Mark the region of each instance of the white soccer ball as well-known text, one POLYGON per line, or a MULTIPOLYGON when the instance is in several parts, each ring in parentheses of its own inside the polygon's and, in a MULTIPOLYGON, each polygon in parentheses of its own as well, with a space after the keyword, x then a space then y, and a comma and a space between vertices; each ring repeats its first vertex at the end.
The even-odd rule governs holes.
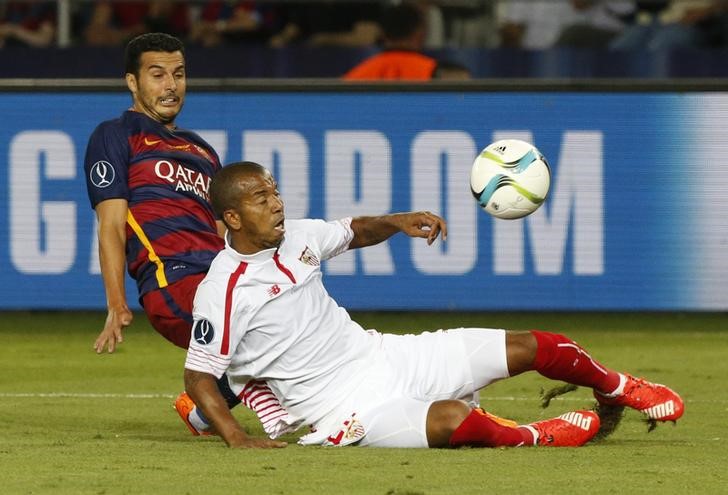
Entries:
POLYGON ((524 141, 513 139, 503 139, 490 144, 476 157, 471 170, 470 184, 472 193, 482 209, 495 217, 503 219, 518 219, 533 213, 545 201, 550 185, 550 170, 546 160, 536 147, 524 141))

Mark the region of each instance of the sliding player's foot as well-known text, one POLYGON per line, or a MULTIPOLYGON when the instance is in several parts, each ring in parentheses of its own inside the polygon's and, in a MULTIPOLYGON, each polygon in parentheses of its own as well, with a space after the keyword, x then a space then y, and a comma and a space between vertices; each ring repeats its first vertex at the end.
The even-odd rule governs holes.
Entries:
POLYGON ((195 404, 186 392, 182 392, 175 401, 174 406, 180 417, 193 435, 198 436, 206 436, 214 434, 209 431, 196 428, 190 421, 189 418, 190 413, 194 412, 196 408, 195 404))
POLYGON ((683 415, 684 409, 684 403, 680 396, 672 390, 664 385, 652 383, 640 378, 636 378, 628 374, 624 374, 626 381, 622 392, 613 397, 595 391, 593 396, 602 404, 624 406, 635 409, 646 415, 649 419, 657 421, 675 421, 683 415))
POLYGON ((535 437, 535 445, 540 446, 563 447, 576 447, 584 445, 596 435, 599 429, 600 423, 598 415, 592 411, 581 410, 566 413, 554 418, 536 422, 521 427, 530 429, 535 437))

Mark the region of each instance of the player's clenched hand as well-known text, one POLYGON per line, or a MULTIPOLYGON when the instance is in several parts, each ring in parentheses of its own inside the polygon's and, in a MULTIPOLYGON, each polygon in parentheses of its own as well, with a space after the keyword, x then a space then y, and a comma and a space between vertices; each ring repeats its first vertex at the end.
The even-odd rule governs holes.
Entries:
POLYGON ((235 448, 283 448, 287 446, 286 442, 266 438, 250 437, 246 437, 246 438, 238 441, 230 445, 230 447, 235 448))
POLYGON ((431 245, 441 232, 442 239, 446 241, 447 235, 447 228, 445 220, 437 215, 426 210, 421 212, 414 212, 402 214, 400 227, 403 232, 412 237, 417 237, 426 238, 428 245, 431 245))
POLYGON ((115 351, 116 345, 124 341, 122 333, 123 329, 131 324, 133 317, 132 313, 127 307, 119 310, 115 310, 109 309, 104 328, 97 338, 94 344, 94 348, 97 353, 102 353, 106 347, 110 354, 115 351))

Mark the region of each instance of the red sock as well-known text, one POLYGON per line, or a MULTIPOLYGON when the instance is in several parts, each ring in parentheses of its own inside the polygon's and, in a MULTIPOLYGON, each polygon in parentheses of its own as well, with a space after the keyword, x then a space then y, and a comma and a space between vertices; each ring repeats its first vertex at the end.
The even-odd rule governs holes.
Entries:
POLYGON ((449 442, 451 446, 456 447, 464 445, 478 447, 491 447, 533 445, 534 441, 533 434, 526 428, 513 428, 501 425, 492 420, 480 409, 473 409, 453 433, 450 438, 449 442))
POLYGON ((563 381, 577 385, 590 387, 604 393, 611 393, 619 386, 620 378, 618 373, 606 368, 596 361, 583 349, 577 344, 563 335, 538 331, 531 331, 537 341, 537 350, 532 369, 549 378, 563 381))

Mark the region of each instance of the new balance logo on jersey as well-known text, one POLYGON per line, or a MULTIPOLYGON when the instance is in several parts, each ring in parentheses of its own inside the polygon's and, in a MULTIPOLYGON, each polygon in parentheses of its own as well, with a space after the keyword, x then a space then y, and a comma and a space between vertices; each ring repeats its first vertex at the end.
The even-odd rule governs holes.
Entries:
POLYGON ((281 291, 280 287, 276 284, 275 284, 268 289, 267 292, 270 297, 273 297, 279 294, 281 291))
POLYGON ((557 417, 568 422, 573 425, 578 427, 586 431, 590 430, 592 419, 592 417, 586 416, 579 412, 569 412, 557 417))
POLYGON ((310 248, 307 245, 301 254, 298 259, 303 263, 312 266, 320 266, 320 261, 310 248))
POLYGON ((648 408, 643 411, 649 418, 655 419, 659 419, 667 417, 675 414, 675 405, 672 399, 665 402, 648 408))

